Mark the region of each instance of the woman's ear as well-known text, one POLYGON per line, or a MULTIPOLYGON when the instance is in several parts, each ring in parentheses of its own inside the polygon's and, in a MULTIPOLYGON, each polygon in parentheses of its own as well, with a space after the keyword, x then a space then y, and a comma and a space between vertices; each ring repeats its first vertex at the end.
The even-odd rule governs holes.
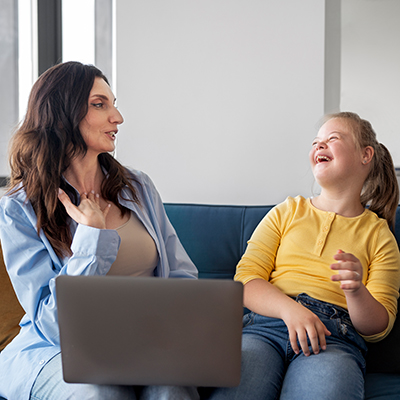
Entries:
POLYGON ((370 163, 374 155, 374 150, 372 146, 368 146, 364 149, 362 159, 362 163, 366 165, 366 164, 370 163))

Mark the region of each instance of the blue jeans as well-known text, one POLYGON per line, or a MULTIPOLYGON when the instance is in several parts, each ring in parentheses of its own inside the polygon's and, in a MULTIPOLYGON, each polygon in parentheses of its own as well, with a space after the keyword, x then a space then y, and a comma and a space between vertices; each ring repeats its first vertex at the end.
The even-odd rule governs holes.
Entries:
POLYGON ((242 356, 242 372, 240 386, 233 388, 219 388, 212 393, 210 399, 217 400, 225 399, 230 400, 271 400, 275 399, 288 400, 331 400, 344 399, 355 400, 364 398, 365 357, 367 348, 363 339, 356 331, 352 325, 347 311, 337 306, 314 299, 305 294, 300 294, 295 300, 315 313, 332 334, 326 337, 327 349, 316 355, 312 354, 307 358, 301 351, 298 356, 293 351, 290 344, 287 327, 283 320, 261 316, 252 312, 244 316, 243 323, 242 356))
POLYGON ((142 387, 136 386, 77 384, 66 383, 63 379, 62 372, 61 354, 60 353, 47 363, 38 376, 31 391, 30 400, 48 400, 52 399, 63 400, 110 400, 133 400, 137 399, 146 400, 165 400, 169 399, 178 400, 198 400, 199 396, 196 388, 192 387, 162 386, 148 386, 142 387))

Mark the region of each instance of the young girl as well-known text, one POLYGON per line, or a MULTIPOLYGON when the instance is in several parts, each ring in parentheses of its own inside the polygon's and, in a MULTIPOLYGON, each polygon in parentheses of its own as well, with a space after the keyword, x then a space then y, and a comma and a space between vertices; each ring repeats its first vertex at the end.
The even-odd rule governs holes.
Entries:
POLYGON ((378 143, 370 123, 353 113, 344 112, 328 116, 313 142, 309 156, 313 173, 322 190, 319 196, 306 199, 302 197, 288 198, 268 213, 252 235, 246 251, 238 265, 235 279, 244 283, 244 305, 252 311, 244 317, 242 353, 242 379, 238 388, 217 389, 211 397, 215 399, 304 399, 311 400, 364 399, 365 341, 377 341, 383 339, 390 331, 395 320, 400 279, 400 258, 397 243, 391 231, 398 202, 398 185, 391 156, 385 146, 378 143))

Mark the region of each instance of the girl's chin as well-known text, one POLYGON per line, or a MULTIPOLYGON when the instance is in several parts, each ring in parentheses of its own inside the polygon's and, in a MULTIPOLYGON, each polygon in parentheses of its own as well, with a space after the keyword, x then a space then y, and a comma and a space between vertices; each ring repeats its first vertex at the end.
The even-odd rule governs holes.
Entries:
POLYGON ((322 175, 314 175, 314 178, 316 182, 319 186, 323 186, 329 183, 330 181, 330 180, 326 175, 320 176, 322 175))

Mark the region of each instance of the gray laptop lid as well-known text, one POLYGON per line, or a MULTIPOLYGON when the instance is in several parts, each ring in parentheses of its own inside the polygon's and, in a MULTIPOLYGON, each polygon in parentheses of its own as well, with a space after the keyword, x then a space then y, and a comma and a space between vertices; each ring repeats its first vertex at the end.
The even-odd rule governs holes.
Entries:
POLYGON ((64 380, 71 383, 139 385, 223 386, 238 386, 240 379, 242 315, 243 311, 243 287, 241 283, 228 280, 207 280, 177 279, 89 276, 59 276, 56 280, 56 288, 64 380))

